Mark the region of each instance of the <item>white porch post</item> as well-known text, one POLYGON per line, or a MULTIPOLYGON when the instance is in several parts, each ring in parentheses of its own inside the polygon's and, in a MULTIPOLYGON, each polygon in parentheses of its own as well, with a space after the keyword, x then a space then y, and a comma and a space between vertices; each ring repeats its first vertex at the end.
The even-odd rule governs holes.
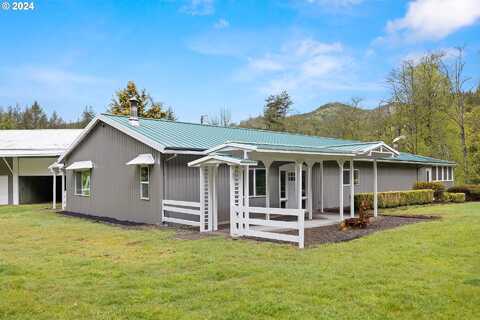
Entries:
POLYGON ((313 202, 312 181, 312 170, 315 163, 314 161, 308 161, 307 164, 307 207, 309 218, 311 221, 313 218, 313 202))
POLYGON ((337 160, 337 161, 339 168, 339 206, 340 220, 343 221, 344 219, 344 202, 343 195, 344 191, 343 182, 343 176, 344 160, 337 160))
POLYGON ((205 213, 206 209, 205 196, 205 176, 204 167, 200 165, 199 169, 200 181, 200 207, 201 211, 200 218, 200 232, 204 232, 205 230, 205 213))
POLYGON ((297 186, 296 190, 297 192, 297 201, 298 201, 297 205, 299 209, 302 209, 302 172, 303 162, 301 161, 297 161, 296 164, 296 176, 297 186))
POLYGON ((354 194, 355 196, 354 187, 355 189, 354 184, 354 162, 352 158, 350 161, 350 214, 351 218, 353 218, 355 213, 354 204, 354 194))
POLYGON ((373 162, 373 184, 374 182, 373 191, 373 201, 374 217, 377 217, 378 213, 378 181, 377 166, 377 162, 375 159, 373 162))
POLYGON ((218 200, 217 193, 217 183, 216 183, 218 172, 218 165, 217 165, 213 167, 212 174, 211 194, 212 204, 212 214, 211 218, 212 222, 212 229, 210 230, 218 230, 218 207, 217 198, 218 200))
POLYGON ((240 225, 240 229, 242 234, 244 234, 246 229, 248 225, 249 213, 249 196, 250 198, 249 192, 250 194, 249 187, 249 176, 250 168, 248 165, 244 167, 244 209, 241 213, 243 220, 243 221, 240 225))
POLYGON ((52 205, 52 209, 56 210, 56 174, 54 171, 52 176, 53 178, 53 197, 52 201, 53 201, 52 205))
POLYGON ((320 161, 320 165, 321 183, 321 190, 320 194, 321 206, 321 211, 323 214, 324 210, 324 165, 323 161, 324 160, 320 161))
MULTIPOLYGON (((266 208, 270 208, 270 194, 269 175, 270 169, 272 162, 272 160, 262 160, 263 163, 265 167, 265 189, 266 197, 265 204, 266 208)), ((270 220, 270 214, 266 214, 266 219, 269 220, 270 220)))
POLYGON ((16 158, 12 158, 13 180, 12 190, 13 192, 13 196, 12 201, 13 199, 13 205, 18 205, 19 203, 19 173, 18 158, 14 157, 16 158))

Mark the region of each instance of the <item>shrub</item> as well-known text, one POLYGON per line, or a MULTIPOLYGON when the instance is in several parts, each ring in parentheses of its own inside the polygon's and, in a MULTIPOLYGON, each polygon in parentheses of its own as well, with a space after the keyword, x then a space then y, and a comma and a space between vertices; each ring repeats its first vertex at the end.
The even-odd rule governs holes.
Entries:
MULTIPOLYGON (((416 190, 402 191, 380 192, 378 194, 378 208, 389 208, 401 206, 412 205, 426 204, 433 203, 434 191, 430 189, 428 190, 416 190)), ((358 209, 360 203, 366 202, 368 209, 373 209, 373 193, 360 193, 355 195, 355 207, 358 209)))
POLYGON ((420 190, 429 189, 434 190, 434 196, 435 200, 439 200, 443 199, 443 194, 445 191, 445 185, 441 182, 416 182, 413 186, 414 191, 415 190, 420 190))
POLYGON ((465 194, 466 193, 457 193, 445 192, 443 195, 443 199, 441 199, 445 202, 461 203, 465 202, 466 197, 465 194))
POLYGON ((466 184, 465 185, 461 185, 452 187, 448 189, 448 192, 453 193, 464 193, 466 198, 466 201, 480 201, 480 185, 466 184))

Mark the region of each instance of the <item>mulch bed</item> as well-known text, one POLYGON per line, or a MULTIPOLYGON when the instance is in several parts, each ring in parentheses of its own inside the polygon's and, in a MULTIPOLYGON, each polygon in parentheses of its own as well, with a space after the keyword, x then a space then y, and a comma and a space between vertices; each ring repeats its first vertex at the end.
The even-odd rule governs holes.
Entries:
POLYGON ((364 229, 358 228, 350 228, 343 231, 339 229, 339 225, 334 225, 319 227, 317 228, 305 229, 305 245, 311 245, 349 241, 380 231, 395 228, 404 225, 428 221, 439 218, 434 216, 381 216, 371 220, 373 221, 364 229))

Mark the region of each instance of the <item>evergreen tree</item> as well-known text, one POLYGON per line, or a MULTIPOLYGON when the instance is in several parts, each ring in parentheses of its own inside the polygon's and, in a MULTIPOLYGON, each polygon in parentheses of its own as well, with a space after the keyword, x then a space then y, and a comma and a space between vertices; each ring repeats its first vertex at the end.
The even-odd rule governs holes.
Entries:
POLYGON ((283 121, 290 110, 293 103, 287 91, 285 90, 279 94, 271 95, 266 99, 264 109, 264 113, 263 115, 266 127, 273 130, 281 130, 285 128, 283 121))
POLYGON ((154 118, 158 119, 163 118, 171 120, 176 120, 172 109, 166 107, 162 102, 155 102, 145 89, 138 91, 136 84, 132 81, 128 81, 126 88, 120 90, 115 93, 115 95, 110 104, 110 113, 118 115, 130 115, 130 98, 136 98, 138 102, 138 116, 141 117, 154 118))

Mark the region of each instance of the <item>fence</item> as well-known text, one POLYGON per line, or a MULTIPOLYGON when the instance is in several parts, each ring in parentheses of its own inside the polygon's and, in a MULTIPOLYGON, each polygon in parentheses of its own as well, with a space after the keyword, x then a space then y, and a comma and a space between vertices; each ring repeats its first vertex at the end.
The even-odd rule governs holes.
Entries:
POLYGON ((201 225, 200 220, 201 211, 200 209, 201 205, 200 202, 179 201, 173 200, 162 200, 162 222, 169 222, 173 223, 193 226, 198 227, 201 225), (174 213, 178 213, 182 216, 192 217, 194 219, 185 219, 177 217, 172 217, 171 214, 168 217, 165 213, 167 212, 174 213), (199 217, 198 219, 195 217, 199 217))
POLYGON ((300 248, 304 248, 304 219, 305 209, 299 209, 268 208, 258 207, 249 207, 232 205, 230 226, 232 236, 249 236, 273 240, 277 240, 297 243, 300 248), (281 233, 287 230, 298 230, 298 235, 281 233), (277 219, 286 217, 296 217, 296 221, 287 221, 277 219), (266 218, 263 219, 256 217, 252 217, 251 214, 262 215, 266 218), (275 219, 267 219, 266 216, 275 217, 275 219))

